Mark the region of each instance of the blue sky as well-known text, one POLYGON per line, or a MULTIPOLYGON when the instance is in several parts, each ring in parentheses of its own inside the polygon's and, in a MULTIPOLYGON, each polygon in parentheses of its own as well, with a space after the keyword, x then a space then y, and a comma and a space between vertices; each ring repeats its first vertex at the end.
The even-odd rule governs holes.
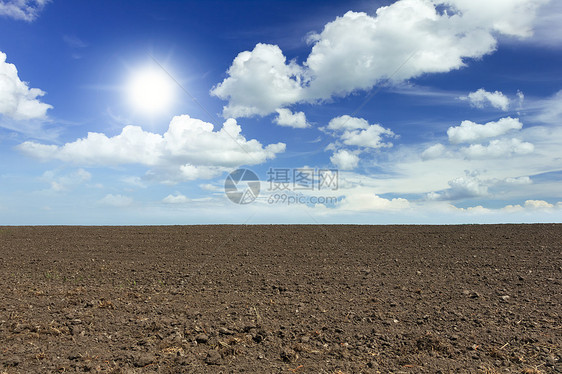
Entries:
MULTIPOLYGON (((0 224, 185 224, 214 223, 440 223, 562 222, 562 4, 546 0, 246 1, 138 1, 0 0, 0 224), (249 204, 233 204, 224 190, 226 175, 240 167, 254 171, 261 181, 259 197, 249 204), (336 183, 319 188, 326 171, 336 183)), ((236 188, 244 192, 248 185, 243 180, 236 188)))

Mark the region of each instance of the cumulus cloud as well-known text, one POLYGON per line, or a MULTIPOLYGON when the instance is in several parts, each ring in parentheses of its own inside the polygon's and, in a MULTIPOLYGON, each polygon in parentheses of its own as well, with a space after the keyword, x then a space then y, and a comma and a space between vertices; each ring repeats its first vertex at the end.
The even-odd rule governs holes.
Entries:
POLYGON ((467 147, 462 148, 459 150, 469 158, 473 159, 482 158, 486 159, 506 157, 514 155, 525 155, 534 152, 534 145, 531 143, 523 141, 519 139, 514 138, 512 139, 498 139, 490 141, 488 145, 477 144, 473 144, 467 147))
POLYGON ((277 109, 278 116, 274 120, 274 122, 281 126, 291 127, 296 128, 306 128, 311 126, 308 123, 304 112, 299 112, 293 113, 290 109, 277 109))
POLYGON ((447 147, 439 143, 426 148, 421 154, 421 160, 426 161, 441 158, 462 158, 468 160, 483 159, 493 159, 506 158, 519 155, 527 155, 535 152, 535 145, 517 138, 511 138, 503 136, 509 133, 521 130, 523 125, 519 120, 509 117, 505 117, 496 122, 490 122, 483 125, 472 122, 467 120, 462 122, 460 126, 454 127, 450 127, 447 131, 449 141, 454 145, 468 143, 470 144, 466 146, 451 146, 447 147))
POLYGON ((331 120, 330 121, 327 127, 327 129, 335 131, 340 131, 362 129, 366 129, 369 127, 369 123, 363 118, 352 117, 348 115, 344 115, 342 116, 336 117, 331 120))
POLYGON ((162 201, 163 202, 167 204, 182 204, 189 203, 191 200, 185 196, 181 194, 177 193, 179 194, 171 195, 171 194, 165 197, 162 201))
POLYGON ((466 120, 462 122, 460 126, 455 127, 451 127, 446 131, 450 142, 454 144, 479 142, 486 139, 501 136, 513 130, 520 130, 523 126, 518 118, 505 117, 496 122, 489 122, 483 125, 466 120))
POLYGON ((382 138, 395 137, 395 134, 389 129, 387 129, 377 124, 370 125, 365 119, 346 116, 337 117, 331 120, 328 125, 323 131, 330 130, 331 134, 339 139, 344 145, 376 149, 386 147, 392 147, 392 142, 384 142, 382 138))
POLYGON ((97 202, 102 205, 121 208, 129 206, 133 203, 133 199, 130 197, 118 194, 117 195, 111 194, 107 194, 107 195, 102 198, 102 199, 97 202))
POLYGON ((442 144, 438 143, 429 147, 422 152, 421 156, 423 160, 428 160, 435 159, 445 154, 446 152, 446 147, 442 144))
POLYGON ((338 169, 343 170, 351 170, 356 168, 359 162, 359 157, 355 154, 349 151, 345 150, 339 150, 333 154, 330 158, 330 160, 338 169))
POLYGON ((549 209, 554 207, 554 205, 547 202, 543 200, 526 200, 524 206, 525 208, 534 209, 549 209))
POLYGON ((427 195, 428 200, 456 200, 468 198, 488 196, 488 185, 477 177, 468 175, 467 176, 459 177, 448 182, 449 188, 440 192, 432 192, 427 195))
POLYGON ((344 96, 357 90, 368 90, 378 83, 389 79, 396 82, 417 77, 429 73, 444 73, 466 66, 469 59, 479 58, 494 51, 497 44, 497 34, 522 38, 531 36, 537 8, 549 0, 499 0, 492 2, 480 0, 399 0, 390 5, 379 8, 374 15, 350 11, 325 25, 322 31, 308 37, 313 49, 302 64, 292 61, 288 62, 279 47, 275 45, 259 44, 251 51, 242 52, 234 60, 224 81, 213 88, 212 94, 228 102, 223 111, 225 116, 237 117, 269 114, 280 108, 299 102, 315 102, 337 96, 344 96))
POLYGON ((255 139, 247 140, 241 133, 241 128, 234 119, 228 119, 220 130, 214 131, 212 124, 182 114, 173 118, 167 131, 162 135, 145 131, 137 126, 126 126, 119 135, 109 137, 102 133, 91 132, 85 137, 61 146, 42 144, 32 141, 24 142, 18 146, 19 150, 26 154, 42 160, 59 160, 65 162, 86 165, 102 165, 106 166, 126 164, 139 164, 152 167, 147 176, 161 181, 174 182, 212 177, 223 171, 236 166, 258 164, 274 157, 285 150, 285 143, 271 144, 265 147, 255 139))
POLYGON ((512 213, 513 212, 519 212, 527 210, 528 211, 534 211, 541 210, 546 211, 551 210, 555 208, 562 208, 562 204, 560 201, 555 205, 543 200, 526 200, 523 205, 516 204, 518 205, 508 205, 501 209, 504 211, 512 213))
POLYGON ((252 51, 241 52, 234 60, 227 73, 229 77, 212 89, 210 93, 224 100, 228 100, 229 104, 223 108, 223 114, 227 117, 247 117, 255 115, 267 115, 278 109, 301 100, 302 82, 302 68, 295 61, 286 62, 286 58, 278 46, 258 43, 252 51))
POLYGON ((363 130, 357 129, 359 130, 346 131, 341 135, 341 139, 346 145, 370 148, 392 147, 393 144, 389 142, 383 142, 383 137, 391 137, 395 135, 391 130, 384 128, 378 124, 374 124, 363 130))
POLYGON ((452 179, 448 183, 449 187, 443 190, 431 192, 425 196, 430 200, 446 200, 446 201, 467 199, 472 198, 485 197, 496 194, 503 194, 533 183, 530 177, 526 176, 518 177, 510 177, 502 179, 493 178, 489 179, 484 179, 480 177, 478 172, 474 172, 470 173, 466 171, 465 176, 452 179))
POLYGON ((338 205, 338 209, 354 211, 398 211, 410 208, 410 204, 407 199, 401 198, 386 199, 381 197, 370 191, 360 188, 348 190, 345 196, 338 205))
POLYGON ((333 150, 334 154, 330 157, 330 161, 340 169, 345 170, 351 170, 357 167, 360 160, 359 155, 362 153, 382 148, 392 147, 394 145, 390 142, 386 142, 387 138, 397 137, 392 131, 377 124, 369 124, 367 120, 360 118, 345 115, 331 119, 328 126, 319 129, 337 139, 336 141, 327 146, 326 150, 333 150), (353 151, 343 148, 356 147, 353 151))
POLYGON ((0 16, 4 16, 12 18, 18 20, 22 20, 30 22, 35 20, 43 9, 46 4, 50 2, 50 0, 6 0, 4 1, 0 1, 0 16))
POLYGON ((487 105, 491 105, 492 107, 506 111, 508 110, 510 101, 502 92, 498 91, 493 92, 489 92, 482 88, 474 92, 469 93, 467 97, 461 97, 461 98, 469 101, 472 106, 479 108, 483 108, 487 105))
POLYGON ((7 56, 0 51, 0 115, 16 120, 24 120, 45 119, 47 110, 53 107, 42 102, 38 99, 46 93, 41 90, 36 88, 29 88, 28 83, 24 82, 20 80, 16 66, 6 62, 7 56))

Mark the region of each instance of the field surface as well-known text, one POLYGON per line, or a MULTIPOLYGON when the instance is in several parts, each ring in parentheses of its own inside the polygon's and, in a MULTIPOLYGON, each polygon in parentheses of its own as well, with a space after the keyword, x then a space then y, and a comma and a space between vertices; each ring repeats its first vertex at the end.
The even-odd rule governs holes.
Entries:
POLYGON ((562 373, 562 225, 461 226, 186 226, 164 227, 0 227, 0 373, 50 373, 71 372, 136 373, 331 373, 562 373))

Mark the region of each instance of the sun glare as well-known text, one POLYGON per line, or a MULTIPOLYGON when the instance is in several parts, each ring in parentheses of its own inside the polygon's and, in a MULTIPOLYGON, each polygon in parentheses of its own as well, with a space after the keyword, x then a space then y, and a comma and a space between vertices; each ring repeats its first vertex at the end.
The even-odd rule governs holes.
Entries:
POLYGON ((135 109, 146 114, 157 114, 162 112, 169 108, 174 98, 175 89, 175 85, 173 80, 166 72, 161 69, 153 68, 147 68, 133 73, 130 78, 127 89, 130 102, 135 109))

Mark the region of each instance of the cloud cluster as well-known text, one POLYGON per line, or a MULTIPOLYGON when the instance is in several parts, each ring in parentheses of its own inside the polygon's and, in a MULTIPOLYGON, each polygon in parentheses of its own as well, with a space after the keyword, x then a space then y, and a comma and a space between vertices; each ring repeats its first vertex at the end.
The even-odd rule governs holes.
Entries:
POLYGON ((469 93, 467 97, 461 97, 461 99, 469 101, 471 105, 477 108, 484 108, 487 104, 495 108, 505 111, 509 110, 509 106, 510 100, 502 92, 498 91, 493 92, 489 92, 482 88, 474 92, 469 93))
POLYGON ((250 165, 262 163, 285 150, 285 143, 271 144, 265 147, 255 139, 247 140, 241 134, 241 128, 234 119, 228 119, 220 130, 214 131, 212 124, 182 114, 173 118, 167 131, 162 135, 145 131, 137 126, 126 126, 119 135, 109 137, 102 133, 89 132, 86 137, 60 146, 42 144, 32 141, 25 142, 18 146, 19 150, 26 154, 42 160, 56 160, 83 165, 96 165, 109 166, 125 164, 140 164, 152 168, 146 175, 163 182, 175 182, 203 178, 211 178, 230 168, 242 165, 250 165))
POLYGON ((177 193, 174 195, 171 194, 162 199, 162 202, 168 204, 185 204, 191 202, 191 199, 188 198, 182 194, 177 193))
POLYGON ((501 193, 506 190, 512 190, 522 186, 528 185, 533 183, 531 179, 527 176, 515 178, 493 179, 481 179, 478 172, 469 173, 467 171, 465 176, 454 178, 448 182, 449 187, 443 190, 429 193, 425 196, 429 200, 457 200, 486 197, 495 192, 501 193))
POLYGON ((408 209, 411 207, 410 203, 407 199, 401 198, 386 199, 375 194, 372 190, 358 187, 356 188, 347 190, 345 196, 338 205, 338 210, 359 211, 398 211, 408 209))
POLYGON ((28 84, 20 80, 17 69, 13 64, 6 62, 7 56, 0 51, 0 114, 8 118, 15 120, 24 120, 45 119, 47 110, 53 107, 44 103, 38 99, 46 93, 36 88, 29 88, 28 84))
POLYGON ((287 63, 286 58, 278 46, 258 43, 253 50, 241 52, 234 60, 227 73, 229 77, 212 89, 211 93, 221 99, 230 101, 228 105, 224 107, 223 113, 225 117, 247 117, 255 115, 263 116, 272 113, 277 109, 298 102, 301 98, 303 69, 293 61, 287 63))
POLYGON ((274 122, 281 126, 296 128, 305 128, 310 127, 310 124, 307 122, 306 117, 304 112, 300 112, 294 113, 290 110, 281 108, 283 109, 277 109, 278 116, 274 120, 274 122))
POLYGON ((356 154, 351 152, 347 150, 337 150, 330 158, 330 160, 339 170, 351 170, 355 169, 358 165, 360 159, 356 154))
POLYGON ((43 9, 46 4, 50 2, 50 0, 7 0, 5 1, 0 1, 0 16, 4 16, 12 18, 18 20, 22 20, 30 22, 35 20, 43 9))
POLYGON ((462 122, 460 126, 456 127, 451 127, 447 130, 447 134, 451 143, 453 144, 478 142, 503 135, 513 130, 520 130, 523 126, 518 118, 505 117, 496 122, 489 122, 483 125, 472 122, 467 120, 462 122))
POLYGON ((505 157, 509 157, 513 155, 524 155, 532 153, 535 148, 533 144, 516 138, 510 139, 497 139, 490 141, 487 145, 477 144, 473 144, 467 147, 461 148, 461 152, 471 159, 478 159, 476 158, 488 159, 505 157))
POLYGON ((382 148, 388 148, 394 145, 390 142, 385 142, 386 138, 392 138, 396 136, 392 131, 377 124, 369 124, 365 119, 344 115, 332 119, 327 126, 320 129, 338 139, 327 148, 335 151, 330 159, 332 163, 342 170, 351 170, 358 166, 359 159, 358 155, 362 152, 382 148), (356 147, 353 151, 344 148, 346 147, 356 147))
MULTIPOLYGON (((314 102, 348 94, 357 90, 367 90, 384 80, 401 81, 430 73, 444 73, 466 66, 468 59, 479 58, 494 51, 497 44, 497 35, 526 38, 531 35, 537 9, 549 0, 497 0, 493 2, 482 0, 399 0, 391 5, 379 8, 374 16, 361 12, 348 12, 325 25, 322 31, 308 37, 313 49, 302 65, 293 60, 288 62, 278 45, 257 44, 253 50, 241 52, 234 60, 228 71, 228 77, 211 90, 212 94, 228 102, 223 111, 225 116, 241 117, 257 115, 263 116, 298 102, 314 102)), ((484 99, 503 108, 504 104, 496 93, 484 94, 484 99)), ((475 94, 477 102, 481 94, 475 94)))
POLYGON ((524 127, 518 118, 505 117, 497 121, 489 122, 485 124, 480 124, 469 121, 463 121, 460 126, 450 127, 447 131, 449 141, 452 145, 463 144, 470 144, 466 146, 454 148, 449 148, 442 144, 434 144, 425 149, 421 154, 422 160, 429 160, 444 157, 452 158, 459 157, 464 157, 470 159, 490 159, 495 158, 510 157, 514 155, 525 155, 534 152, 535 148, 533 144, 517 138, 511 138, 503 136, 513 132, 519 131, 524 127))

